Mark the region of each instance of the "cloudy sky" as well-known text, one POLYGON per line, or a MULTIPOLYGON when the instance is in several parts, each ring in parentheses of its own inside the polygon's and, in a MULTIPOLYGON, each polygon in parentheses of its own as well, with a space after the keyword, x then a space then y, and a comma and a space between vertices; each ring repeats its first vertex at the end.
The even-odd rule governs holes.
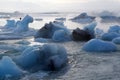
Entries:
POLYGON ((94 11, 107 10, 111 11, 115 10, 116 11, 120 11, 120 0, 0 0, 0 11, 5 12, 21 11, 22 12, 73 12, 88 11, 94 11))

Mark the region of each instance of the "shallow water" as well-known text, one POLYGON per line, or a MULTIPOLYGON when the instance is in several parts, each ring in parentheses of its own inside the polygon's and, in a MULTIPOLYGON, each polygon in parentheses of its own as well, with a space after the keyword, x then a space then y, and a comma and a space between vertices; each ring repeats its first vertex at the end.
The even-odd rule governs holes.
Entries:
MULTIPOLYGON (((20 80, 43 80, 41 79, 48 80, 85 80, 120 80, 120 45, 117 45, 118 49, 118 51, 117 52, 105 53, 91 53, 83 51, 82 50, 82 46, 86 43, 84 42, 80 42, 71 41, 67 42, 57 43, 54 44, 59 44, 64 46, 66 48, 68 55, 69 60, 69 64, 65 67, 59 71, 54 72, 50 72, 40 71, 33 73, 28 73, 21 77, 20 80)), ((22 50, 17 49, 21 47, 22 46, 26 46, 23 44, 17 44, 15 43, 21 40, 25 40, 23 39, 18 39, 20 40, 1 40, 0 43, 0 58, 5 55, 10 56, 11 58, 22 53, 22 50), (14 47, 10 47, 12 46, 16 46, 16 48, 14 47), (3 48, 3 44, 4 46, 6 48, 3 48)), ((46 16, 48 17, 41 15, 43 16, 38 16, 43 18, 43 21, 34 21, 34 23, 30 24, 30 27, 35 29, 39 29, 40 28, 47 22, 52 21, 57 17, 59 17, 59 15, 57 16, 46 16)), ((65 21, 65 25, 70 29, 74 29, 78 27, 80 28, 84 28, 82 27, 88 24, 81 24, 72 22, 68 20, 70 15, 62 15, 62 17, 66 17, 67 19, 67 21, 65 21)), ((100 21, 98 17, 97 19, 96 19, 98 23, 97 27, 98 27, 105 30, 103 31, 107 31, 107 29, 112 25, 116 25, 120 23, 100 23, 100 21)), ((29 37, 31 38, 24 39, 26 40, 32 43, 29 45, 41 45, 45 43, 39 43, 33 42, 33 37, 29 37)), ((1 19, 0 22, 0 26, 3 26, 5 23, 5 19, 1 19)), ((12 80, 19 80, 17 79, 10 79, 12 80)), ((9 79, 5 79, 8 80, 10 80, 9 79)))

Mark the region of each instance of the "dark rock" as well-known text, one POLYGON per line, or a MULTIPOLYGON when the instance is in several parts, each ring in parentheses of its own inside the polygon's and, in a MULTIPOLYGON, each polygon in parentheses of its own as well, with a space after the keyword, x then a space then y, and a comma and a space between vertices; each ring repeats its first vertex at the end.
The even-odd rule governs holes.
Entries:
POLYGON ((82 30, 78 28, 74 30, 73 30, 72 34, 73 38, 73 40, 78 41, 87 41, 93 38, 91 36, 89 33, 89 32, 82 30))

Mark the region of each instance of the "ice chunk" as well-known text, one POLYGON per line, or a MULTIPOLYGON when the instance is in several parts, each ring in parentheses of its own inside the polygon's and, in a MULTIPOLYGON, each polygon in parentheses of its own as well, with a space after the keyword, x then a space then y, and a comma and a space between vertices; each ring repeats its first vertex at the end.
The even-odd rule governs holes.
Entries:
POLYGON ((58 70, 64 66, 65 65, 66 65, 68 58, 67 59, 67 54, 66 50, 63 46, 52 44, 47 44, 43 45, 43 46, 41 50, 41 54, 42 52, 43 54, 40 59, 42 61, 45 63, 45 68, 49 70, 58 70), (44 54, 44 58, 42 57, 44 54))
POLYGON ((15 28, 15 20, 7 20, 7 25, 6 23, 5 28, 15 28))
POLYGON ((81 14, 70 20, 74 21, 72 22, 85 23, 90 23, 94 21, 95 17, 91 16, 88 16, 87 13, 81 13, 81 14))
POLYGON ((30 69, 35 67, 37 70, 37 66, 39 69, 45 70, 43 69, 48 70, 57 70, 63 67, 67 62, 67 53, 64 47, 62 46, 57 45, 53 44, 46 44, 42 46, 33 46, 27 49, 19 56, 15 59, 16 63, 23 67, 23 68, 27 69, 31 68, 30 69))
POLYGON ((89 25, 85 26, 83 30, 87 31, 92 37, 96 37, 94 36, 95 34, 95 27, 97 26, 97 22, 94 22, 89 25))
POLYGON ((64 25, 62 22, 55 21, 53 22, 48 23, 50 24, 45 24, 45 26, 43 27, 36 33, 35 38, 52 38, 55 31, 59 30, 63 30, 68 33, 69 32, 70 32, 64 25))
POLYGON ((108 31, 109 33, 112 32, 120 33, 120 26, 116 25, 112 26, 111 26, 108 31))
POLYGON ((7 56, 3 56, 3 57, 0 62, 0 78, 3 77, 5 77, 9 75, 9 76, 14 77, 22 75, 23 71, 13 62, 11 58, 7 56))
POLYGON ((109 33, 104 33, 102 36, 103 41, 104 40, 111 41, 115 38, 120 37, 120 34, 119 34, 115 32, 111 32, 109 33))
POLYGON ((112 52, 117 50, 117 48, 114 43, 100 40, 98 39, 93 39, 91 40, 86 43, 85 44, 82 49, 88 52, 112 52))
POLYGON ((28 24, 33 22, 33 18, 31 16, 27 15, 23 18, 23 20, 18 22, 18 24, 16 24, 17 26, 15 30, 13 31, 18 32, 28 31, 29 29, 28 25, 30 25, 28 24))
POLYGON ((37 62, 39 56, 38 53, 39 53, 38 50, 39 50, 38 47, 34 46, 32 47, 30 47, 24 50, 22 54, 15 59, 15 62, 19 65, 26 69, 28 69, 32 67, 37 64, 38 60, 37 62))
POLYGON ((57 41, 57 42, 61 41, 59 42, 64 41, 70 41, 71 40, 70 33, 63 30, 57 30, 56 32, 55 30, 55 34, 54 32, 52 39, 54 40, 52 41, 57 41))
POLYGON ((97 38, 101 38, 101 37, 104 33, 105 32, 101 29, 97 28, 95 30, 95 34, 97 38))
POLYGON ((116 37, 118 38, 115 38, 111 41, 116 44, 120 44, 120 37, 116 37))

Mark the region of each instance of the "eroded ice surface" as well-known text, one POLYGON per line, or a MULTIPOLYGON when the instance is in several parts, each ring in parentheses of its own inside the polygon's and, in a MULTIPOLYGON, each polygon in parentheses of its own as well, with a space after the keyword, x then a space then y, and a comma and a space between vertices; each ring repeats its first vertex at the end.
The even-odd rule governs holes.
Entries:
POLYGON ((1 78, 5 79, 3 78, 9 76, 10 77, 14 77, 19 76, 23 74, 23 71, 14 63, 16 62, 13 62, 11 58, 7 56, 3 56, 3 57, 0 61, 0 80, 1 78))
POLYGON ((93 39, 89 41, 88 41, 83 47, 82 49, 88 52, 113 52, 117 50, 117 49, 116 45, 111 42, 104 41, 97 39, 93 39))

